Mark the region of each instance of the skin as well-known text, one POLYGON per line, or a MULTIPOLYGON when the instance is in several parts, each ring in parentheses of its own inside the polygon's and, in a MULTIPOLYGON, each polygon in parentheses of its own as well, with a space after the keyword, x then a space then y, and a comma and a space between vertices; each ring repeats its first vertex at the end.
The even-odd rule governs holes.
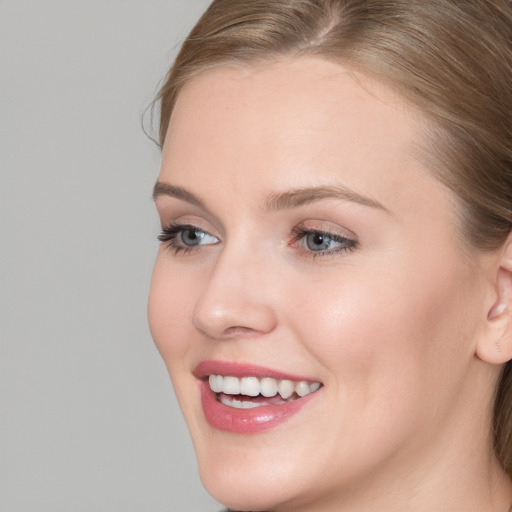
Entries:
POLYGON ((496 278, 504 250, 478 256, 461 249, 456 199, 414 156, 426 125, 422 116, 381 84, 320 58, 303 58, 251 68, 213 69, 194 79, 180 93, 166 137, 159 181, 188 190, 202 205, 163 194, 155 199, 162 226, 175 222, 191 224, 207 234, 204 245, 176 253, 166 242, 160 247, 152 279, 148 310, 152 335, 168 369, 195 446, 201 477, 208 491, 221 502, 237 510, 310 511, 505 511, 512 498, 511 486, 493 454, 489 411, 500 366, 482 359, 492 359, 499 323, 490 314, 500 301, 500 287, 496 278), (248 436, 215 430, 204 419, 193 369, 203 359, 246 362, 314 378, 324 386, 301 412, 272 430, 248 436), (341 187, 352 192, 347 198, 329 197, 280 209, 267 207, 273 194, 317 186, 341 187), (324 253, 315 252, 293 233, 297 226, 355 240, 355 247, 333 242, 324 253))

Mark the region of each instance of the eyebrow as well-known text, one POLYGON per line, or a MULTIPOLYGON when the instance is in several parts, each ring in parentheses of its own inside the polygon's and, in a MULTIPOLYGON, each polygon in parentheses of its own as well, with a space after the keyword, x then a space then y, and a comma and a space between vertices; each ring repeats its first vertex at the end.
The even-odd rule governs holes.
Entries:
POLYGON ((376 200, 372 198, 364 196, 352 190, 340 185, 333 186, 325 186, 302 188, 281 193, 275 193, 270 195, 266 202, 267 209, 274 210, 291 209, 313 202, 325 199, 339 199, 357 203, 366 206, 383 210, 384 212, 390 213, 386 207, 376 200))
MULTIPOLYGON (((268 210, 281 210, 297 208, 303 205, 325 199, 339 199, 353 202, 390 213, 386 207, 376 200, 362 195, 352 190, 340 185, 334 186, 325 186, 301 188, 289 191, 271 194, 266 200, 265 205, 268 210)), ((157 181, 153 189, 153 199, 155 200, 161 196, 170 196, 182 200, 206 210, 207 209, 201 200, 186 189, 163 182, 157 181)))
POLYGON ((168 196, 183 200, 198 207, 205 208, 204 204, 193 194, 184 189, 180 187, 174 186, 164 182, 157 181, 154 186, 152 196, 154 201, 161 196, 168 196))

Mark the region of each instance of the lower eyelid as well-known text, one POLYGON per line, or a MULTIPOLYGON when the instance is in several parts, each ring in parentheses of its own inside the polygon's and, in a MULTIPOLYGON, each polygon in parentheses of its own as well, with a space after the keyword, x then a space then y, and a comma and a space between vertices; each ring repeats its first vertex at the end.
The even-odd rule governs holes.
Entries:
POLYGON ((340 257, 344 254, 350 253, 358 247, 355 245, 348 245, 346 246, 339 246, 334 248, 321 251, 313 251, 302 247, 298 249, 301 257, 306 258, 314 259, 320 257, 324 258, 335 257, 340 257))

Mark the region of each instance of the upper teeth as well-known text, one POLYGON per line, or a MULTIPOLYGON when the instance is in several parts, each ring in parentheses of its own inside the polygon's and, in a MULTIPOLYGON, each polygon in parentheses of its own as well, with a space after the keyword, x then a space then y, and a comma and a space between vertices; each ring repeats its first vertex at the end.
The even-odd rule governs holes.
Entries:
POLYGON ((212 391, 231 395, 236 395, 240 394, 254 397, 261 394, 265 397, 272 397, 279 393, 283 399, 289 398, 294 392, 301 397, 305 396, 319 389, 321 384, 317 382, 308 383, 306 380, 297 382, 286 379, 277 379, 265 377, 260 379, 251 376, 240 378, 229 376, 215 375, 211 374, 209 377, 209 384, 212 391))

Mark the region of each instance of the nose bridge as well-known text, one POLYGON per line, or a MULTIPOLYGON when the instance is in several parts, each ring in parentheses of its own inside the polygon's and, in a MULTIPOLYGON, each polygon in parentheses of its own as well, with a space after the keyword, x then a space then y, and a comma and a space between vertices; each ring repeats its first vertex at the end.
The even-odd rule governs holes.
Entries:
POLYGON ((257 251, 246 244, 239 244, 231 246, 225 246, 215 263, 205 283, 204 288, 195 306, 193 319, 195 327, 213 338, 227 338, 244 333, 267 333, 274 329, 276 322, 276 314, 270 299, 270 285, 271 274, 268 260, 262 250, 257 251))

